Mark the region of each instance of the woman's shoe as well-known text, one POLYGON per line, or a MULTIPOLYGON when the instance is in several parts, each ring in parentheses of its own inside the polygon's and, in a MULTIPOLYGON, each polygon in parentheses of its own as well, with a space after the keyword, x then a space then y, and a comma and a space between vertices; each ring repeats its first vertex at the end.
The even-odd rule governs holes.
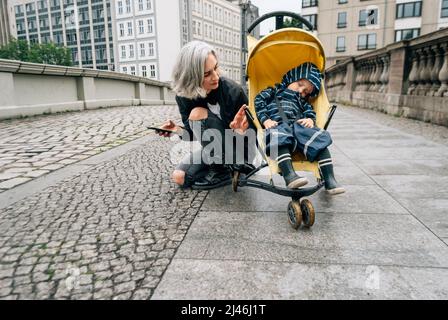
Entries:
POLYGON ((203 177, 195 181, 191 186, 192 189, 199 190, 207 190, 217 188, 222 186, 231 184, 232 181, 229 170, 223 167, 211 167, 208 173, 203 177))

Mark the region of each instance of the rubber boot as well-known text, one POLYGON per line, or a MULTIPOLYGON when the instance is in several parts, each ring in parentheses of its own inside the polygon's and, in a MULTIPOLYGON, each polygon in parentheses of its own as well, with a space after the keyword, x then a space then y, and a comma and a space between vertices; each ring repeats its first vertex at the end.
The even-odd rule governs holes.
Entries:
POLYGON ((279 149, 279 155, 276 160, 281 171, 287 187, 293 189, 295 189, 305 185, 309 182, 307 178, 298 176, 295 171, 292 165, 292 161, 291 156, 288 150, 283 149, 279 149))
POLYGON ((334 176, 334 172, 333 168, 332 159, 329 151, 325 148, 319 156, 318 165, 319 165, 319 169, 325 184, 325 188, 328 194, 333 195, 344 193, 345 189, 338 184, 334 176))

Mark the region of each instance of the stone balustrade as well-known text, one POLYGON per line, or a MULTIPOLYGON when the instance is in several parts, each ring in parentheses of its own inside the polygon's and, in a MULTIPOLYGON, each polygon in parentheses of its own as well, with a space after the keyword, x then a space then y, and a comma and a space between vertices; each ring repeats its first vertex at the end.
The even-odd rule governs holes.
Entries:
POLYGON ((76 111, 106 107, 140 105, 152 105, 175 104, 175 96, 168 83, 153 80, 141 77, 114 72, 100 70, 39 64, 10 60, 0 59, 0 119, 4 119, 68 111, 76 111))
POLYGON ((448 29, 443 29, 438 31, 416 38, 395 43, 363 55, 348 58, 331 67, 326 70, 326 86, 330 100, 377 110, 391 114, 417 119, 441 125, 448 126, 448 29))

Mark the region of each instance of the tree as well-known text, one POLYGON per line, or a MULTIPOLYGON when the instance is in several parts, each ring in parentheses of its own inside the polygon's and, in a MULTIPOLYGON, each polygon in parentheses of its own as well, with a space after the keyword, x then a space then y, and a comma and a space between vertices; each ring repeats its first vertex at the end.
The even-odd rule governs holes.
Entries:
POLYGON ((294 18, 285 18, 283 22, 283 25, 285 28, 290 27, 299 28, 303 28, 303 25, 298 19, 294 18))
POLYGON ((49 64, 54 65, 73 66, 71 51, 68 47, 60 47, 53 43, 39 44, 38 43, 30 44, 26 41, 13 39, 6 45, 0 48, 0 58, 16 60, 28 62, 49 64))

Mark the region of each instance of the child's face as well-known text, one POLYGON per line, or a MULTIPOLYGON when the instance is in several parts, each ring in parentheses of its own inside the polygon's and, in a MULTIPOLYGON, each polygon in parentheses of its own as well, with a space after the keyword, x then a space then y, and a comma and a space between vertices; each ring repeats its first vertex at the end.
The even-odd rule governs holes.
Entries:
POLYGON ((300 92, 299 93, 301 97, 305 97, 309 95, 313 92, 314 87, 311 82, 305 79, 301 79, 288 85, 288 89, 298 92, 300 92))

